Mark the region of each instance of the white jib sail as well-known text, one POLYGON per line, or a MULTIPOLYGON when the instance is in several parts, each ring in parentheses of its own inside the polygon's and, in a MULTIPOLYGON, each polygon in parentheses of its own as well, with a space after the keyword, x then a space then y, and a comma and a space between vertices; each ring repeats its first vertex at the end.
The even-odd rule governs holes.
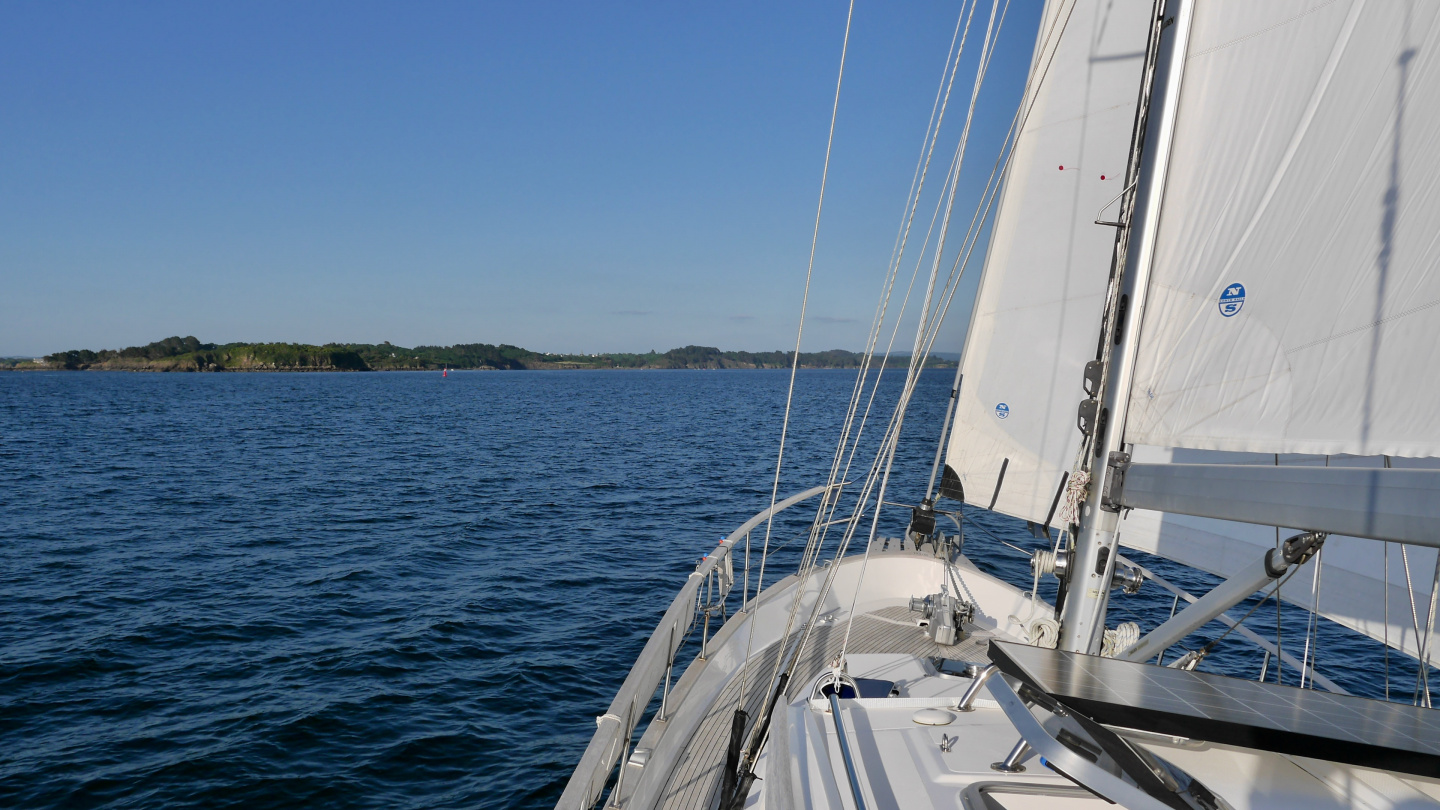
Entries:
POLYGON ((1351 0, 1198 0, 1190 40, 1126 434, 1135 444, 1268 453, 1440 456, 1440 271, 1440 10, 1440 4, 1351 0))
POLYGON ((1101 208, 1123 188, 1152 0, 1053 0, 1046 4, 1031 70, 1029 112, 1008 170, 962 358, 964 376, 946 460, 962 482, 967 502, 1040 523, 1045 520, 1063 474, 1070 469, 1081 438, 1075 423, 1084 364, 1094 356, 1115 236, 1113 228, 1093 224, 1101 208))

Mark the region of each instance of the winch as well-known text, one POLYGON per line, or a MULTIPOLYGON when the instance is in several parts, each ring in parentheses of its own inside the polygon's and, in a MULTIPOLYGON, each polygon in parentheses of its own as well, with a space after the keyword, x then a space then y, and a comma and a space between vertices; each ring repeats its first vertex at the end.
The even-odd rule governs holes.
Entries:
POLYGON ((923 597, 911 597, 908 608, 914 612, 919 612, 928 623, 926 627, 927 633, 938 645, 954 645, 961 637, 963 624, 972 621, 974 616, 974 605, 943 590, 941 592, 923 597))

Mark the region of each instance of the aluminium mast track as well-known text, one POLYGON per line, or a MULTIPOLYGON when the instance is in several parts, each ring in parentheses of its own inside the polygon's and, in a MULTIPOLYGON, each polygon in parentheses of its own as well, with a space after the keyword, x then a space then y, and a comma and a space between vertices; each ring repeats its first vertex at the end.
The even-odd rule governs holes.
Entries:
POLYGON ((1146 97, 1136 114, 1145 117, 1136 132, 1133 148, 1139 159, 1134 204, 1117 248, 1123 255, 1117 302, 1102 331, 1103 378, 1097 418, 1093 430, 1089 488, 1073 543, 1074 555, 1067 576, 1067 597, 1061 609, 1060 648, 1083 653, 1098 653, 1114 567, 1119 508, 1108 503, 1106 496, 1114 484, 1117 471, 1109 461, 1122 455, 1126 417, 1163 198, 1194 4, 1193 0, 1168 0, 1154 22, 1153 47, 1142 92, 1146 97))

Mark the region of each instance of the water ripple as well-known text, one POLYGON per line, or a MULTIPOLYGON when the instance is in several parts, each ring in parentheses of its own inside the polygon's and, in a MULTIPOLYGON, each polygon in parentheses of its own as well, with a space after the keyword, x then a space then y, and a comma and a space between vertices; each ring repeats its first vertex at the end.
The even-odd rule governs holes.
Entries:
MULTIPOLYGON (((549 807, 646 637, 694 562, 735 525, 767 504, 787 373, 735 372, 563 372, 165 375, 86 372, 0 375, 0 614, 0 807, 549 807)), ((782 493, 798 491, 824 478, 852 374, 817 371, 800 374, 782 493)), ((897 466, 896 499, 916 498, 928 469, 951 376, 947 372, 924 375, 897 466)), ((988 569, 1028 588, 1025 560, 974 541, 969 551, 988 569)), ((1025 544, 1023 528, 1006 518, 980 516, 993 531, 1025 544)), ((776 522, 776 546, 802 533, 804 512, 776 522)), ((1168 597, 1143 595, 1121 610, 1169 609, 1168 597)), ((794 542, 777 556, 782 571, 801 550, 794 542)), ((1201 590, 1211 580, 1191 575, 1186 584, 1201 590)))

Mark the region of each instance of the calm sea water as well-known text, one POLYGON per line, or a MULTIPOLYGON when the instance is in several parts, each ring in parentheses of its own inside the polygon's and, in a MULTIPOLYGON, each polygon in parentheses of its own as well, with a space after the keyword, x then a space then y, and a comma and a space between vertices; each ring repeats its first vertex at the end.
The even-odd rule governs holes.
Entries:
MULTIPOLYGON (((767 505, 788 374, 774 371, 674 372, 509 372, 204 375, 79 372, 0 375, 0 807, 550 807, 635 656, 694 562, 740 522, 767 505)), ((810 370, 799 377, 781 495, 822 482, 854 373, 810 370)), ((933 455, 952 371, 926 372, 909 415, 892 490, 894 500, 918 500, 933 455)), ((1370 664, 1329 673, 1355 692, 1378 692, 1376 649, 1327 630, 1324 653, 1370 664)), ((966 551, 986 569, 1029 588, 1027 560, 972 528, 966 551)), ((1170 596, 1151 585, 1116 604, 1116 617, 1144 616, 1148 628, 1170 605, 1170 596)), ((1230 641, 1204 668, 1255 677, 1260 656, 1230 641)), ((976 515, 987 531, 1030 549, 1037 543, 1009 518, 976 515)), ((776 547, 801 536, 807 516, 799 509, 777 529, 776 547)), ((1214 581, 1150 560, 1160 570, 1198 592, 1214 581)), ((776 553, 776 569, 792 566, 799 542, 776 553)), ((1251 623, 1274 632, 1273 607, 1265 607, 1251 623)), ((1295 639, 1304 627, 1293 610, 1284 631, 1295 639)), ((881 398, 896 394, 897 374, 881 398)))

